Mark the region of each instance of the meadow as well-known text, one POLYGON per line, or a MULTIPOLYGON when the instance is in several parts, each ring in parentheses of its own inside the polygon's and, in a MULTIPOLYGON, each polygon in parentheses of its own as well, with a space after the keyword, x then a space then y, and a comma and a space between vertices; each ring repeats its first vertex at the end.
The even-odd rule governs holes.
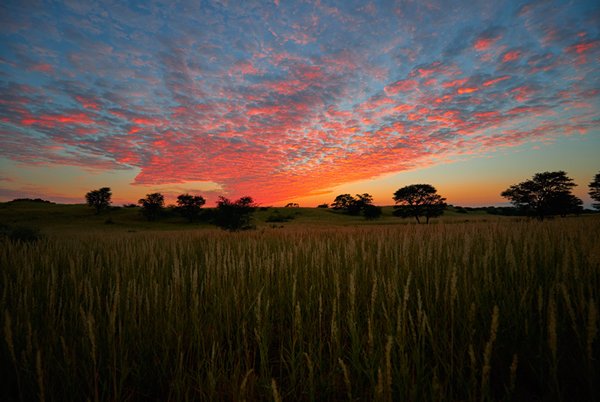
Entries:
POLYGON ((168 222, 155 231, 139 225, 134 232, 124 224, 98 225, 98 230, 70 223, 54 235, 47 225, 43 239, 32 242, 2 240, 0 255, 0 321, 3 341, 0 347, 1 400, 97 401, 188 400, 211 401, 551 401, 598 400, 600 390, 595 380, 600 374, 598 331, 598 301, 600 297, 600 218, 595 216, 538 221, 492 218, 470 220, 448 217, 429 225, 418 225, 399 220, 351 225, 320 224, 310 213, 306 221, 275 228, 262 224, 257 231, 230 233, 202 226, 184 230, 169 230, 168 222))

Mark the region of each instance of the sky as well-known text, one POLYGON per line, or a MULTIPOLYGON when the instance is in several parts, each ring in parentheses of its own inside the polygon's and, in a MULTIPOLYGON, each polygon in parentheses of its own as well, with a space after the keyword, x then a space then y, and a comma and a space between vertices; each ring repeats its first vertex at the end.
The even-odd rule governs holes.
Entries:
POLYGON ((390 205, 396 189, 414 183, 432 183, 450 204, 470 206, 506 204, 499 194, 509 186, 528 179, 537 172, 563 170, 579 184, 575 192, 588 206, 587 185, 600 170, 600 5, 598 1, 339 1, 316 0, 306 1, 47 1, 5 0, 0 3, 0 201, 32 196, 67 203, 83 203, 86 191, 110 186, 115 204, 134 202, 151 192, 162 192, 170 203, 182 192, 203 195, 211 205, 219 195, 234 198, 249 195, 262 205, 282 205, 291 201, 307 207, 331 201, 340 193, 371 193, 377 205, 390 205))

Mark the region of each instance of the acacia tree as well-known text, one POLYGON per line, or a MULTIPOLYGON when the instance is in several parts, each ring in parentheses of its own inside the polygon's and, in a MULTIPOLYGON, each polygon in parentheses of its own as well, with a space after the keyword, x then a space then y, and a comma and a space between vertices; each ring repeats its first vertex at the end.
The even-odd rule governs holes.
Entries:
POLYGON ((579 213, 582 209, 582 201, 571 193, 572 188, 576 186, 572 179, 568 177, 564 171, 557 171, 555 172, 549 172, 537 173, 530 179, 510 187, 500 194, 501 196, 507 198, 514 206, 531 215, 535 216, 541 220, 550 215, 559 215, 564 216, 569 213, 579 213))
POLYGON ((160 193, 153 193, 145 195, 146 197, 139 200, 137 204, 140 204, 142 208, 141 212, 149 221, 153 221, 157 219, 162 213, 164 209, 164 196, 160 193))
POLYGON ((89 192, 85 195, 86 201, 88 206, 95 208, 97 214, 99 214, 102 210, 106 209, 110 206, 111 202, 111 198, 112 194, 110 188, 104 187, 97 190, 93 190, 89 192))
POLYGON ((349 207, 355 200, 353 196, 349 194, 340 194, 335 198, 333 203, 331 205, 332 209, 339 210, 347 210, 349 207))
POLYGON ((369 206, 372 206, 373 198, 370 194, 366 193, 361 194, 356 194, 356 197, 349 194, 339 194, 331 205, 334 210, 342 210, 346 213, 352 215, 358 215, 362 212, 367 219, 373 219, 379 216, 371 207, 367 213, 366 210, 369 206))
POLYGON ((361 194, 356 194, 356 198, 350 204, 348 213, 353 215, 357 215, 363 212, 363 215, 368 206, 372 206, 373 199, 372 195, 366 193, 361 194))
POLYGON ((428 224, 430 218, 442 215, 447 205, 445 202, 446 199, 437 194, 437 190, 432 185, 426 184, 413 184, 399 189, 394 194, 393 198, 396 204, 394 214, 395 216, 399 216, 404 218, 409 217, 415 217, 417 223, 421 223, 419 217, 424 215, 428 224))
POLYGON ((197 219, 201 212, 201 208, 207 201, 201 196, 195 196, 188 194, 182 194, 177 197, 177 211, 190 222, 192 222, 197 219))
POLYGON ((252 221, 252 215, 257 207, 252 198, 248 196, 242 197, 234 202, 224 197, 220 196, 217 202, 217 207, 214 216, 213 223, 222 228, 230 231, 247 230, 253 228, 252 221))
POLYGON ((595 175, 595 176, 592 182, 589 183, 589 193, 588 193, 593 200, 597 202, 593 204, 593 207, 600 210, 600 172, 595 175))

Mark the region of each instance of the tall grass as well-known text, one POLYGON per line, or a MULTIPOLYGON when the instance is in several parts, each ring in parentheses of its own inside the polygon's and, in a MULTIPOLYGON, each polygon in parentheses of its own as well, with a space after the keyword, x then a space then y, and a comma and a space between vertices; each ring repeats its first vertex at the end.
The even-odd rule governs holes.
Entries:
POLYGON ((503 400, 597 400, 599 396, 598 306, 600 283, 600 222, 594 218, 535 222, 497 222, 416 226, 277 231, 234 234, 212 231, 174 235, 131 233, 107 238, 96 235, 68 239, 48 238, 37 243, 5 242, 0 251, 0 321, 4 339, 0 347, 1 399, 78 401, 193 400, 245 401, 408 400, 488 401, 503 400))

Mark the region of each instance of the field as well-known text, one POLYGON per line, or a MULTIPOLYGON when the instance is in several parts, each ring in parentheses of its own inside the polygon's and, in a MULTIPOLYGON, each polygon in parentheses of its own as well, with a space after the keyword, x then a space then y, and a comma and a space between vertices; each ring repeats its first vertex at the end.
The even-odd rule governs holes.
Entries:
POLYGON ((295 220, 273 227, 261 217, 256 232, 229 233, 206 226, 166 221, 153 226, 122 209, 112 214, 112 225, 81 207, 43 206, 53 214, 36 215, 34 206, 12 209, 2 206, 0 216, 7 223, 38 225, 45 237, 33 242, 3 240, 0 255, 0 321, 3 341, 0 347, 1 400, 120 401, 156 400, 257 401, 473 401, 598 400, 600 390, 595 379, 599 377, 598 304, 600 288, 600 220, 598 215, 541 222, 497 217, 452 215, 423 226, 389 217, 375 223, 322 211, 303 209, 295 220))

